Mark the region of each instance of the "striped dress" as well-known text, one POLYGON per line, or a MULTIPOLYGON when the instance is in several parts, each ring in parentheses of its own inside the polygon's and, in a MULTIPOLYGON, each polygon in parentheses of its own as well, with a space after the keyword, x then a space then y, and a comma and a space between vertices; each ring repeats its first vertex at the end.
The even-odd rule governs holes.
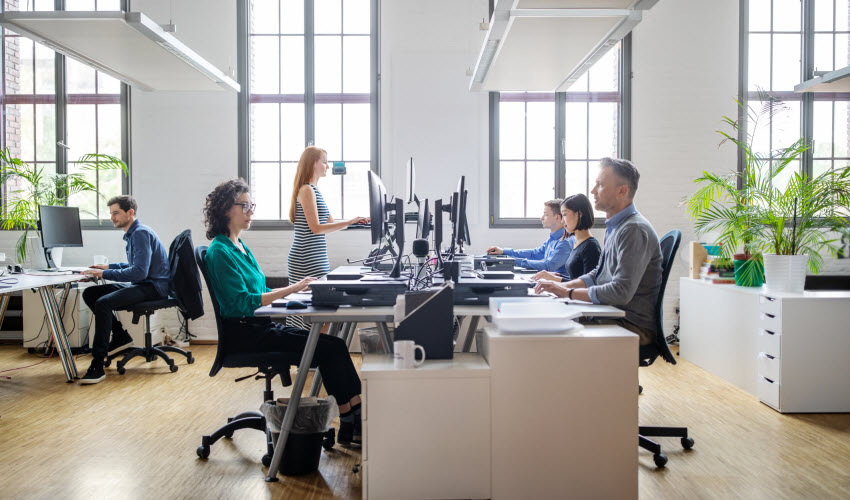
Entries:
MULTIPOLYGON (((303 208, 300 202, 296 201, 296 217, 294 225, 295 233, 294 240, 289 252, 288 269, 290 284, 294 284, 308 276, 319 278, 329 273, 330 267, 327 250, 326 236, 322 234, 317 235, 312 233, 307 223, 303 208)), ((329 211, 321 193, 315 186, 309 184, 315 193, 319 224, 327 223, 329 216, 329 211)), ((299 316, 289 316, 286 325, 299 328, 309 329, 309 325, 299 316)))

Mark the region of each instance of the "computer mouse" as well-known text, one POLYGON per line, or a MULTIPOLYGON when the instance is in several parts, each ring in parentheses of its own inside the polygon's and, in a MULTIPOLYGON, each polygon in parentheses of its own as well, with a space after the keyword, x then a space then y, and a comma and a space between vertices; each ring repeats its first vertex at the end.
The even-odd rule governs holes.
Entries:
POLYGON ((304 309, 308 307, 308 305, 302 302, 293 300, 286 303, 286 309, 304 309))

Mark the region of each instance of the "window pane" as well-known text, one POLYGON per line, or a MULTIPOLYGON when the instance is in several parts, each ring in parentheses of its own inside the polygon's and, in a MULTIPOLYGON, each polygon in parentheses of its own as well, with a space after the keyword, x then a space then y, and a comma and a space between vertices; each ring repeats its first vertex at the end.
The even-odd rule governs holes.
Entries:
POLYGON ((121 154, 121 112, 120 105, 116 104, 102 104, 97 106, 98 120, 97 130, 98 134, 98 153, 114 156, 120 158, 121 154))
POLYGON ((338 34, 342 32, 342 23, 341 0, 314 0, 315 24, 315 34, 338 34))
POLYGON ((586 71, 575 83, 566 90, 569 92, 584 92, 588 91, 588 74, 586 71))
POLYGON ((587 158, 587 108, 588 104, 583 102, 567 102, 565 106, 565 157, 568 159, 578 159, 587 158))
POLYGON ((813 111, 813 136, 814 144, 813 157, 818 158, 827 158, 832 157, 832 147, 833 103, 829 101, 815 101, 813 111))
POLYGON ((98 94, 120 94, 120 81, 112 77, 101 72, 97 73, 98 94))
POLYGON ((845 33, 843 34, 840 33, 835 35, 835 69, 839 69, 850 65, 850 35, 845 33))
POLYGON ((279 90, 279 82, 280 78, 279 67, 279 38, 272 36, 251 36, 251 89, 252 93, 261 94, 277 94, 279 90))
POLYGON ((291 161, 297 162, 301 155, 306 145, 305 134, 305 129, 304 104, 296 103, 287 103, 281 105, 282 118, 281 143, 281 159, 291 161))
POLYGON ((528 162, 526 176, 526 217, 538 217, 542 215, 543 205, 546 201, 553 199, 555 195, 554 176, 554 162, 528 162))
POLYGON ((771 35, 749 35, 749 42, 748 69, 748 89, 754 91, 759 89, 770 90, 770 41, 771 35))
POLYGON ((35 74, 36 94, 53 94, 55 91, 55 53, 51 50, 39 44, 35 44, 35 49, 36 65, 35 74))
POLYGON ((619 49, 615 46, 592 67, 589 71, 589 86, 590 90, 595 92, 614 91, 618 90, 619 60, 619 49))
POLYGON ((800 0, 773 0, 774 15, 773 16, 773 31, 801 31, 801 4, 800 0))
POLYGON ((833 161, 829 160, 815 160, 813 163, 813 177, 817 177, 817 176, 821 175, 832 168, 833 161))
MULTIPOLYGON (((766 118, 762 118, 759 123, 754 123, 748 122, 749 129, 748 134, 752 134, 752 148, 755 153, 764 156, 769 156, 771 148, 770 141, 770 123, 766 118)), ((748 103, 753 109, 759 112, 763 112, 765 106, 765 102, 752 100, 748 103)))
POLYGON ((343 38, 343 84, 342 91, 348 93, 369 93, 370 89, 370 38, 363 36, 351 36, 343 38))
POLYGON ((95 11, 95 0, 65 0, 65 10, 70 11, 95 11))
MULTIPOLYGON (((343 152, 342 159, 346 161, 369 161, 371 156, 371 143, 370 139, 371 135, 370 119, 371 109, 369 104, 347 104, 343 105, 343 152)), ((364 177, 364 186, 367 186, 367 182, 364 177)))
MULTIPOLYGON (((834 130, 835 145, 834 150, 834 156, 838 158, 846 157, 850 156, 850 152, 848 152, 848 141, 850 141, 850 130, 848 130, 848 120, 850 120, 850 104, 846 101, 837 101, 835 104, 834 117, 835 115, 834 130)), ((848 162, 841 162, 845 164, 848 162)))
POLYGON ((771 17, 770 10, 771 4, 770 0, 749 0, 749 31, 770 31, 770 23, 771 17))
POLYGON ((85 65, 70 58, 66 58, 66 72, 67 90, 69 94, 91 94, 95 93, 95 70, 89 66, 85 65))
MULTIPOLYGON (((68 200, 68 205, 80 207, 80 219, 93 219, 97 217, 97 195, 92 192, 82 192, 71 195, 68 200)), ((68 174, 80 174, 84 179, 97 187, 97 176, 95 171, 81 168, 81 166, 75 162, 68 162, 68 174)))
POLYGON ((251 194, 253 201, 257 206, 255 210, 255 218, 263 220, 271 220, 278 219, 281 215, 279 212, 281 204, 280 201, 280 167, 278 163, 252 163, 250 175, 251 183, 251 194))
POLYGON ((279 32, 279 24, 278 0, 251 0, 251 33, 268 34, 275 34, 279 32))
POLYGON ((96 6, 98 11, 112 11, 121 10, 120 5, 120 0, 97 0, 96 6))
POLYGON ((315 135, 316 133, 315 145, 326 150, 329 161, 339 161, 342 157, 341 104, 317 104, 315 107, 315 135))
POLYGON ((347 173, 343 178, 344 191, 343 210, 343 216, 348 219, 357 216, 362 216, 367 217, 369 213, 368 182, 367 177, 369 169, 369 163, 352 163, 348 162, 346 166, 347 173))
POLYGON ((849 20, 850 22, 850 2, 847 0, 836 0, 835 13, 835 27, 836 31, 848 31, 850 28, 849 20))
POLYGON ((613 157, 617 156, 617 135, 618 107, 616 103, 589 103, 589 158, 594 159, 598 159, 602 157, 613 157))
POLYGON ((341 37, 337 36, 324 36, 315 38, 315 89, 316 93, 337 93, 341 92, 341 66, 342 62, 341 45, 341 37))
POLYGON ((370 34, 370 0, 343 0, 343 9, 344 33, 349 34, 370 34))
POLYGON ((801 79, 801 62, 800 64, 801 52, 800 35, 774 35, 773 64, 773 73, 772 90, 785 91, 792 91, 795 85, 800 83, 801 79))
POLYGON ((550 159, 554 159, 555 128, 555 120, 554 103, 542 102, 528 102, 527 107, 527 158, 545 160, 550 159))
POLYGON ((86 154, 96 153, 96 138, 95 105, 89 105, 77 104, 67 106, 67 132, 69 149, 68 154, 69 159, 75 160, 86 154))
MULTIPOLYGON (((32 2, 34 11, 54 11, 54 0, 35 0, 32 2)), ((22 10, 29 10, 27 9, 19 9, 22 10)), ((27 2, 28 6, 30 2, 27 2)))
MULTIPOLYGON (((796 160, 788 163, 784 169, 773 179, 773 186, 783 192, 787 187, 794 174, 800 171, 800 162, 796 160)), ((774 164, 774 168, 778 168, 779 164, 774 164)))
POLYGON ((815 34, 814 57, 814 71, 831 71, 834 69, 833 64, 833 34, 815 34))
POLYGON ((499 167, 499 216, 505 218, 520 218, 525 217, 524 204, 524 188, 525 184, 524 173, 524 163, 519 161, 501 161, 499 167))
MULTIPOLYGON (((342 219, 342 214, 341 210, 342 206, 342 190, 341 176, 333 175, 329 172, 327 176, 323 178, 319 181, 318 187, 326 203, 330 213, 334 219, 342 219)), ((338 161, 338 158, 331 159, 329 156, 328 161, 338 161)))
POLYGON ((565 195, 570 196, 576 194, 587 194, 588 178, 588 162, 584 161, 567 161, 565 164, 565 177, 566 181, 565 188, 565 195))
POLYGON ((501 102, 499 110, 499 135, 500 159, 504 160, 521 159, 525 159, 525 104, 521 102, 501 102))
POLYGON ((286 94, 304 94, 304 37, 281 37, 281 63, 282 67, 281 76, 281 93, 286 94))
POLYGON ((815 31, 833 31, 833 8, 834 0, 815 0, 815 31))
POLYGON ((800 102, 786 102, 787 110, 778 112, 773 118, 772 123, 772 148, 774 151, 780 148, 786 148, 792 145, 801 137, 800 116, 800 102))
POLYGON ((20 121, 21 125, 20 132, 20 159, 26 162, 31 162, 35 160, 35 130, 34 126, 35 120, 34 114, 35 112, 34 105, 25 104, 20 106, 20 121))
POLYGON ((289 220, 289 212, 291 204, 292 189, 297 169, 297 163, 283 163, 281 166, 281 201, 281 217, 285 220, 289 220))
POLYGON ((98 198, 98 218, 105 219, 109 219, 110 215, 108 209, 105 203, 111 198, 122 194, 122 181, 120 169, 104 169, 98 173, 98 187, 100 196, 98 198))
POLYGON ((36 123, 37 127, 36 134, 36 159, 39 161, 55 161, 56 151, 55 116, 55 106, 51 104, 39 104, 35 106, 36 108, 36 123))
POLYGON ((304 0, 281 0, 280 4, 281 16, 281 33, 290 34, 300 34, 304 33, 304 14, 303 10, 304 0))
POLYGON ((279 135, 279 105, 273 103, 251 104, 251 158, 255 161, 278 161, 280 152, 279 135))

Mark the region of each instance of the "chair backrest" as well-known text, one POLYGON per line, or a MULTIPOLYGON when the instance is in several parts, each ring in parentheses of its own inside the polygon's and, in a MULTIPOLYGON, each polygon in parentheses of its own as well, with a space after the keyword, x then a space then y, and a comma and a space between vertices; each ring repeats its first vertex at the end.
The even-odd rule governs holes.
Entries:
POLYGON ((223 324, 217 299, 209 277, 208 271, 205 262, 205 255, 209 246, 199 246, 194 249, 195 260, 200 270, 206 284, 212 303, 216 322, 218 337, 217 350, 216 357, 211 368, 209 376, 213 376, 219 372, 223 365, 226 349, 224 335, 222 335, 223 329, 223 324))
POLYGON ((169 264, 169 280, 170 294, 178 302, 178 307, 185 318, 194 320, 204 315, 201 284, 192 243, 191 230, 186 229, 177 236, 171 243, 168 256, 169 264))
POLYGON ((647 366, 653 362, 656 357, 660 356, 669 363, 676 364, 676 360, 669 348, 663 329, 663 302, 666 286, 682 236, 681 230, 672 230, 661 238, 659 243, 662 257, 662 271, 661 282, 656 303, 656 335, 655 342, 648 346, 642 346, 640 356, 642 366, 647 366))

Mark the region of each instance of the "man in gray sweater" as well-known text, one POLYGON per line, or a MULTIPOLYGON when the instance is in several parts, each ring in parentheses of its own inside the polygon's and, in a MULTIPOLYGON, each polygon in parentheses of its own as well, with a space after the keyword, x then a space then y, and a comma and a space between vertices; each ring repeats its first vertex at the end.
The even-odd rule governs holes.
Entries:
POLYGON ((660 289, 662 273, 662 259, 658 237, 652 226, 636 209, 633 203, 640 175, 637 169, 630 161, 620 159, 604 158, 600 161, 600 171, 592 192, 596 209, 606 213, 606 231, 600 264, 595 270, 569 282, 561 283, 545 280, 539 281, 535 289, 538 293, 547 291, 562 297, 616 306, 625 311, 625 319, 612 321, 639 335, 641 345, 652 344, 656 335, 656 303, 660 289))

